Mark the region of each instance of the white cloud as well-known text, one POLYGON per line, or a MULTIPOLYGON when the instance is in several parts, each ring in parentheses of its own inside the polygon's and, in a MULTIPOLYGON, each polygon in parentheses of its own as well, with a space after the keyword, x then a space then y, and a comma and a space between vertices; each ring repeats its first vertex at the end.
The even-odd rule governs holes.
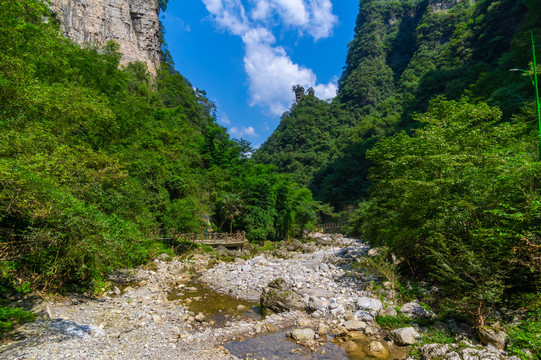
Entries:
POLYGON ((233 127, 229 130, 229 134, 237 138, 250 137, 257 137, 258 135, 252 126, 248 126, 250 127, 241 127, 240 129, 237 127, 233 127))
POLYGON ((287 26, 297 28, 301 34, 306 32, 312 36, 316 40, 332 35, 333 28, 338 22, 338 17, 332 13, 332 0, 250 0, 253 6, 250 12, 252 20, 268 23, 270 18, 275 14, 280 18, 281 22, 287 26))
MULTIPOLYGON (((294 98, 291 88, 293 84, 300 84, 306 88, 313 87, 317 96, 324 99, 332 98, 336 95, 337 87, 335 79, 327 84, 317 84, 317 77, 311 69, 295 63, 289 57, 283 47, 275 45, 276 40, 272 32, 274 22, 278 19, 280 23, 297 30, 302 34, 307 33, 316 40, 332 35, 333 28, 338 22, 337 17, 332 12, 332 0, 202 0, 215 22, 221 27, 236 35, 241 36, 245 46, 244 66, 248 77, 250 100, 251 105, 257 105, 267 107, 272 114, 279 115, 286 111, 294 98)), ((229 132, 234 136, 251 135, 248 128, 239 129, 234 127, 229 132)))
POLYGON ((227 114, 225 114, 221 116, 219 120, 222 124, 226 125, 230 125, 231 123, 230 119, 228 118, 227 114))
POLYGON ((251 97, 251 105, 258 105, 267 106, 273 114, 280 115, 286 110, 295 96, 291 90, 293 85, 300 84, 306 88, 313 87, 317 96, 325 99, 332 98, 336 95, 336 80, 326 85, 321 84, 316 85, 317 78, 312 70, 292 62, 282 47, 273 47, 275 40, 274 36, 265 28, 253 29, 242 37, 247 51, 244 59, 245 69, 249 78, 249 90, 251 97))
POLYGON ((334 26, 338 23, 338 17, 332 13, 332 5, 331 0, 310 0, 310 8, 311 18, 310 25, 308 28, 308 32, 316 39, 328 37, 332 34, 334 26))
POLYGON ((214 21, 222 27, 228 30, 235 35, 241 35, 250 29, 249 21, 246 15, 244 6, 240 0, 202 0, 210 14, 214 15, 214 21))

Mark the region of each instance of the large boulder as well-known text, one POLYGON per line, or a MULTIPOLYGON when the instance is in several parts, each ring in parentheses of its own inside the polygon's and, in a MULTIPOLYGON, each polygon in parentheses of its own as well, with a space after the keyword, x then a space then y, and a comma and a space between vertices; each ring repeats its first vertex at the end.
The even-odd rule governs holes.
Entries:
POLYGON ((390 339, 397 345, 405 346, 406 345, 411 345, 415 343, 420 336, 418 332, 412 327, 408 327, 406 328, 402 328, 393 330, 389 334, 390 339))
POLYGON ((374 311, 376 312, 380 310, 383 306, 382 302, 379 299, 366 297, 360 297, 357 301, 357 307, 360 309, 364 309, 374 311))
POLYGON ((409 317, 416 318, 432 318, 436 316, 431 312, 427 310, 423 307, 416 301, 415 301, 404 304, 400 310, 400 314, 401 313, 409 317))
POLYGON ((269 309, 275 312, 281 312, 293 310, 305 310, 305 305, 301 296, 293 290, 291 286, 287 284, 283 278, 279 278, 270 282, 267 287, 263 288, 260 297, 260 304, 263 311, 269 309))
POLYGON ((478 329, 478 334, 479 338, 484 345, 491 345, 500 350, 504 350, 506 345, 506 339, 507 335, 504 331, 488 326, 480 326, 478 329))

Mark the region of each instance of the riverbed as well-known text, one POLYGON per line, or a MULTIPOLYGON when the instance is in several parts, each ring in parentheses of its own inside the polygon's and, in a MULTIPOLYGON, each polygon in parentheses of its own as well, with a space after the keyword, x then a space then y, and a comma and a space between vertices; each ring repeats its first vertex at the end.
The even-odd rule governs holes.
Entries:
POLYGON ((312 242, 286 254, 266 253, 245 259, 237 258, 230 262, 219 262, 212 254, 196 253, 184 258, 162 256, 146 266, 116 274, 116 285, 102 297, 74 295, 47 302, 48 316, 43 316, 42 320, 23 326, 20 330, 19 340, 1 348, 0 358, 11 359, 231 359, 368 359, 368 347, 375 342, 391 354, 388 358, 401 359, 406 357, 404 350, 385 340, 373 321, 375 313, 357 303, 370 294, 362 288, 366 279, 360 276, 350 276, 348 264, 368 251, 368 246, 357 240, 340 237, 331 238, 323 236, 324 240, 319 243, 312 242), (268 283, 279 277, 284 278, 312 309, 309 313, 302 311, 290 311, 262 316, 259 306, 259 294, 268 283), (297 341, 291 338, 289 330, 307 328, 319 331, 311 341, 297 341), (365 328, 342 333, 346 321, 362 323, 365 328))

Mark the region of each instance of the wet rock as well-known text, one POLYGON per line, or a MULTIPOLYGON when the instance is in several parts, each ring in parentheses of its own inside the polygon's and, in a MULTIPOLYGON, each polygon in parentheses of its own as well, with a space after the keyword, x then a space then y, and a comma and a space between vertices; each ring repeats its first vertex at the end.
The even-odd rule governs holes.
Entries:
POLYGON ((390 332, 389 336, 394 343, 398 345, 411 345, 415 343, 420 336, 418 332, 412 327, 396 329, 390 332))
POLYGON ((199 322, 201 322, 205 321, 206 318, 204 314, 200 313, 199 314, 195 316, 195 320, 199 322))
POLYGON ((346 351, 351 351, 357 349, 359 347, 355 342, 351 341, 347 341, 344 345, 346 351))
POLYGON ((431 360, 435 358, 441 358, 450 351, 450 346, 446 344, 445 345, 433 343, 434 344, 427 344, 422 346, 420 350, 421 355, 423 360, 431 360))
POLYGON ((478 334, 479 338, 484 345, 491 345, 500 350, 505 350, 507 334, 503 331, 493 327, 487 326, 480 326, 478 329, 478 334))
POLYGON ((287 284, 283 278, 279 278, 270 282, 267 287, 263 288, 260 297, 260 302, 262 309, 270 309, 276 312, 281 312, 293 310, 305 310, 305 305, 301 296, 293 290, 291 286, 287 284))
POLYGON ((246 306, 245 306, 241 304, 239 304, 236 308, 237 311, 243 311, 247 309, 246 306))
POLYGON ((389 352, 381 342, 377 341, 372 341, 368 346, 368 355, 381 359, 387 358, 389 356, 389 352))
POLYGON ((299 341, 307 341, 314 340, 315 336, 315 332, 314 330, 309 328, 304 328, 306 329, 295 329, 291 330, 291 336, 294 340, 299 341))

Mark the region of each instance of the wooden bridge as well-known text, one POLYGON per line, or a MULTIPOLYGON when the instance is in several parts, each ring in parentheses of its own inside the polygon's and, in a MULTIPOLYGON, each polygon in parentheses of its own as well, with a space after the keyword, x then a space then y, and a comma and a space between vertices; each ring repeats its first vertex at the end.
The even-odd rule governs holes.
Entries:
POLYGON ((240 248, 247 243, 246 237, 246 233, 244 231, 240 232, 239 231, 235 233, 195 233, 181 234, 177 237, 183 240, 195 243, 207 245, 215 247, 221 246, 228 247, 233 247, 240 248))
POLYGON ((340 233, 342 228, 345 224, 343 223, 324 223, 321 228, 322 232, 327 233, 340 233))

